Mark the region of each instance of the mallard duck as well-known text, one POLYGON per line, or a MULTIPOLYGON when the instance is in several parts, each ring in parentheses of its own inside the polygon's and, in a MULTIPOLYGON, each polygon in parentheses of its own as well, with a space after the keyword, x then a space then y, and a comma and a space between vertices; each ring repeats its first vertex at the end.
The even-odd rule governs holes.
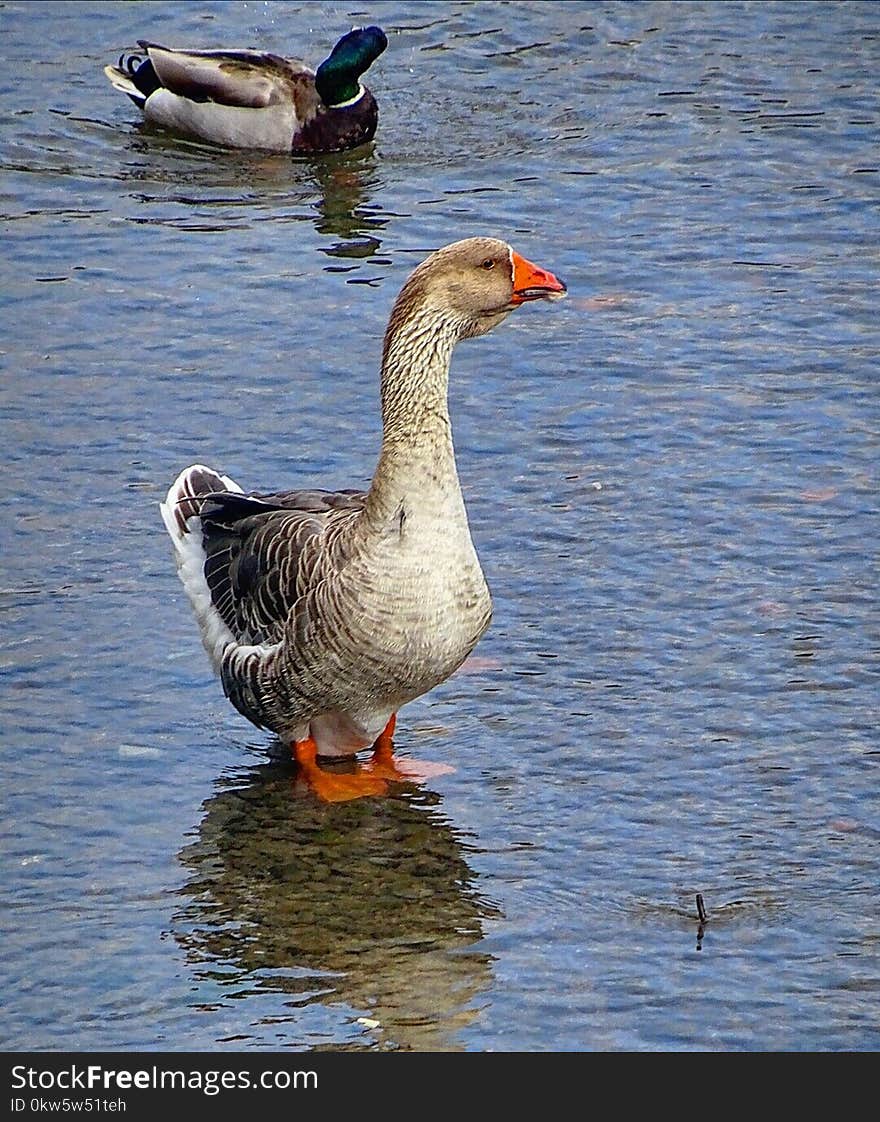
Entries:
POLYGON ((358 79, 387 47, 387 37, 379 27, 355 28, 340 39, 327 59, 314 71, 301 61, 252 50, 174 50, 140 39, 143 55, 122 56, 117 66, 104 67, 112 86, 129 96, 142 109, 145 120, 185 135, 228 147, 262 149, 304 154, 347 150, 373 138, 379 120, 376 99, 358 79))
POLYGON ((457 472, 447 400, 448 375, 453 348, 459 340, 485 334, 525 301, 565 296, 565 284, 494 238, 476 237, 453 243, 433 253, 412 271, 395 301, 384 338, 381 378, 383 434, 378 463, 368 490, 245 493, 233 479, 201 464, 186 468, 172 485, 160 510, 176 551, 179 575, 192 603, 205 647, 233 705, 255 725, 273 730, 289 746, 308 784, 323 800, 336 801, 385 792, 388 780, 431 773, 392 756, 396 711, 449 677, 465 660, 490 623, 491 599, 471 537, 457 472), (322 769, 318 757, 350 757, 372 745, 373 757, 352 775, 322 769))

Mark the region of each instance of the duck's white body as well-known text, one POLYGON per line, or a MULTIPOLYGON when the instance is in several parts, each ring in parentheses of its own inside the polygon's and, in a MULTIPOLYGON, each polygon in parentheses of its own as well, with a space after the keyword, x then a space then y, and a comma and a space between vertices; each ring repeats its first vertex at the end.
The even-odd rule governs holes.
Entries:
POLYGON ((180 96, 167 89, 161 89, 150 95, 143 105, 144 118, 150 123, 180 134, 197 138, 220 146, 249 149, 254 148, 282 152, 291 150, 292 137, 301 131, 304 123, 298 115, 293 101, 256 108, 221 105, 211 102, 195 102, 180 96))

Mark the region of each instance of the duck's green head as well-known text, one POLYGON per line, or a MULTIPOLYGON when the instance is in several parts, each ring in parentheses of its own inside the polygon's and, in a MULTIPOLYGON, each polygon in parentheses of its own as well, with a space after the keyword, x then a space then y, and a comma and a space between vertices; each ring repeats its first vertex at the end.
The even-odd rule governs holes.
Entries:
POLYGON ((327 59, 318 67, 315 77, 315 87, 324 104, 331 107, 350 101, 358 96, 359 90, 359 78, 387 47, 388 40, 384 32, 377 25, 364 28, 355 28, 340 39, 327 59))

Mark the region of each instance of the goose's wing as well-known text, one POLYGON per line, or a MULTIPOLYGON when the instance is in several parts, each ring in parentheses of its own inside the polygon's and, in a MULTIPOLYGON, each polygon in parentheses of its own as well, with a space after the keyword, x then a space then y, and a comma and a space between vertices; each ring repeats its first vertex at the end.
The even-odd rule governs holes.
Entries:
POLYGON ((360 491, 293 491, 267 495, 247 495, 230 492, 216 493, 205 497, 199 512, 205 556, 204 574, 214 607, 238 642, 248 644, 277 643, 292 606, 311 586, 312 582, 346 562, 340 532, 363 508, 366 496, 360 491))
POLYGON ((313 88, 313 71, 299 60, 285 58, 266 52, 243 50, 215 50, 205 51, 168 49, 152 42, 140 40, 139 44, 146 53, 162 86, 173 93, 190 100, 243 108, 262 108, 296 100, 309 86, 313 88))

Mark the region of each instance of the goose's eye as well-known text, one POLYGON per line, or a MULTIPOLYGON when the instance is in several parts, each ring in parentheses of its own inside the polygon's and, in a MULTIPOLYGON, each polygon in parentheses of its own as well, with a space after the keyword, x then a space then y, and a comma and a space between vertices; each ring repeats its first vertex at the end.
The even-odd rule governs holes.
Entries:
POLYGON ((487 258, 481 262, 481 268, 485 270, 491 270, 495 265, 495 260, 491 258, 487 258))

